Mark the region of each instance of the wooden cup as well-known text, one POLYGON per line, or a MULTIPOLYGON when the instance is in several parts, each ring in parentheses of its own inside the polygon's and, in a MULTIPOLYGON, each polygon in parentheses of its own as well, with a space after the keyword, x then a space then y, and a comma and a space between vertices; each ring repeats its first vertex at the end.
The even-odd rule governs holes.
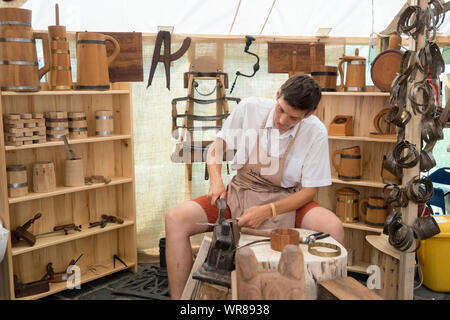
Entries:
POLYGON ((271 248, 276 251, 282 251, 285 246, 289 244, 298 245, 299 243, 299 233, 297 230, 286 228, 279 228, 281 229, 276 229, 272 230, 270 234, 270 238, 271 248))
POLYGON ((26 167, 21 165, 14 165, 12 166, 7 166, 7 170, 8 192, 8 196, 12 198, 26 195, 28 192, 27 174, 26 167))
POLYGON ((95 112, 96 124, 96 135, 105 136, 114 134, 114 127, 113 112, 110 110, 99 110, 95 112))
POLYGON ((385 221, 388 214, 388 206, 386 202, 383 198, 379 197, 371 197, 367 200, 362 200, 359 205, 359 209, 365 219, 365 223, 370 226, 379 227, 384 226, 385 221))
POLYGON ((332 163, 338 174, 339 179, 348 181, 357 180, 361 180, 361 155, 359 145, 354 147, 349 148, 334 150, 332 158, 332 163), (336 155, 340 155, 340 162, 338 163, 335 161, 336 155))
POLYGON ((341 221, 353 223, 358 221, 358 213, 359 197, 360 193, 356 190, 351 188, 341 188, 336 193, 337 197, 336 208, 336 214, 341 221))
POLYGON ((64 175, 65 181, 65 186, 69 187, 73 187, 82 186, 85 184, 84 179, 84 172, 83 163, 82 159, 69 159, 65 160, 65 168, 64 172, 65 176, 64 175))
POLYGON ((56 182, 55 171, 53 162, 49 161, 41 161, 33 164, 33 191, 38 193, 54 191, 56 188, 56 182))

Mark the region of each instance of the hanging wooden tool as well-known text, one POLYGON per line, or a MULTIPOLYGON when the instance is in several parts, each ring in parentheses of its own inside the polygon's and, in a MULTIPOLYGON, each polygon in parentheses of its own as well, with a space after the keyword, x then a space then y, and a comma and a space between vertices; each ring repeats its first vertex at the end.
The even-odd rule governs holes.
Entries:
POLYGON ((188 37, 184 39, 182 46, 179 50, 172 54, 171 53, 171 35, 169 31, 159 31, 157 35, 153 57, 149 76, 147 88, 151 86, 153 78, 158 62, 163 62, 164 64, 166 79, 166 86, 170 91, 170 63, 180 58, 187 51, 189 47, 192 39, 188 37), (164 44, 164 53, 162 56, 160 52, 162 44, 164 44))
POLYGON ((249 75, 242 73, 239 71, 236 72, 236 76, 231 88, 230 93, 231 94, 233 90, 237 80, 238 76, 243 76, 249 78, 253 77, 259 69, 260 68, 259 61, 260 61, 259 56, 254 53, 248 51, 250 46, 255 39, 254 37, 247 35, 246 38, 246 45, 244 51, 246 53, 250 55, 255 56, 257 60, 253 66, 253 73, 249 75))
POLYGON ((49 75, 49 90, 69 90, 73 89, 69 44, 66 33, 66 27, 59 25, 59 7, 57 3, 55 7, 56 25, 52 26, 48 26, 48 34, 50 42, 51 57, 51 61, 49 75))

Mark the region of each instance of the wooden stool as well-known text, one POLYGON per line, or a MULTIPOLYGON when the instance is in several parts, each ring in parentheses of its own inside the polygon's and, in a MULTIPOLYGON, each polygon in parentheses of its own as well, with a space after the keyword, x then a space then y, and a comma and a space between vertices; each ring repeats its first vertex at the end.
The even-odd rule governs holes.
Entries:
POLYGON ((380 288, 372 290, 385 299, 390 300, 394 300, 398 299, 398 286, 399 276, 400 252, 394 248, 389 244, 387 235, 382 234, 380 235, 370 235, 366 236, 366 240, 373 246, 370 259, 371 264, 379 266, 380 270, 380 288))
POLYGON ((383 299, 371 290, 366 287, 353 278, 349 277, 344 277, 338 279, 330 280, 319 283, 318 296, 318 300, 381 300, 383 299))
MULTIPOLYGON (((347 252, 345 248, 333 238, 328 237, 317 241, 320 242, 330 243, 338 246, 341 250, 341 255, 334 257, 323 257, 311 254, 308 250, 308 245, 304 244, 299 245, 303 254, 306 289, 306 300, 313 300, 317 299, 318 282, 324 281, 347 276, 347 252)), ((281 252, 272 250, 270 246, 270 241, 255 244, 249 246, 253 251, 258 261, 259 268, 271 270, 277 270, 281 255, 281 252)), ((241 234, 239 244, 239 246, 257 240, 265 239, 264 237, 245 234, 241 234)), ((316 231, 303 229, 294 229, 299 231, 301 237, 308 236, 316 231)), ((235 289, 232 283, 233 296, 235 289)))

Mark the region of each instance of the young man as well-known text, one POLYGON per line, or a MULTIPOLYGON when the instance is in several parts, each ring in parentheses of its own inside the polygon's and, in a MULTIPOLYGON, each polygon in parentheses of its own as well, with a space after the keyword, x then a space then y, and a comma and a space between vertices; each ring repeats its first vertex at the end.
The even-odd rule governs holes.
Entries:
POLYGON ((286 81, 276 93, 276 100, 256 98, 250 98, 242 100, 225 122, 215 141, 209 149, 207 162, 210 179, 210 188, 208 194, 179 205, 167 213, 165 218, 166 240, 166 258, 172 300, 180 298, 192 266, 192 254, 189 236, 213 230, 206 222, 215 223, 219 212, 215 206, 216 199, 227 197, 227 218, 237 218, 238 226, 263 229, 276 228, 302 228, 328 233, 341 244, 345 240, 342 224, 333 212, 319 206, 313 199, 319 187, 331 184, 327 130, 321 121, 313 114, 321 98, 321 90, 317 82, 308 75, 295 75, 286 81), (221 175, 222 152, 226 150, 236 150, 231 167, 238 171, 226 189, 223 183, 221 175))

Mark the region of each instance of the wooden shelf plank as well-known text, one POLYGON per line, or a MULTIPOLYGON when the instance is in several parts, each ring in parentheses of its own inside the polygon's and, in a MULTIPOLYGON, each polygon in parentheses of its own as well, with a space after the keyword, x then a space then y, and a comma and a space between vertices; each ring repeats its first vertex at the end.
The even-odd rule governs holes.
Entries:
POLYGON ((382 227, 378 228, 369 226, 363 223, 359 222, 352 223, 344 222, 343 223, 344 228, 354 229, 358 229, 358 230, 374 232, 378 233, 382 233, 383 229, 382 227))
POLYGON ((71 193, 100 188, 115 185, 123 184, 132 182, 133 180, 132 178, 120 177, 112 177, 111 182, 107 184, 103 183, 95 183, 91 185, 87 185, 76 187, 70 187, 58 186, 55 191, 50 192, 46 193, 39 193, 31 192, 25 196, 13 198, 8 199, 9 204, 11 204, 33 200, 45 198, 71 193))
MULTIPOLYGON (((132 138, 128 133, 123 135, 96 136, 80 139, 69 139, 68 141, 70 145, 77 144, 92 143, 108 141, 124 140, 132 138)), ((35 144, 31 144, 19 146, 5 146, 5 151, 14 151, 27 149, 40 148, 60 146, 64 145, 64 141, 52 141, 48 142, 35 144)))
POLYGON ((97 95, 120 94, 128 94, 131 92, 128 90, 116 90, 94 91, 86 91, 69 90, 65 91, 48 91, 26 92, 21 92, 3 91, 1 96, 47 96, 68 95, 97 95))
POLYGON ((386 143, 396 143, 396 139, 382 138, 371 137, 353 136, 330 136, 329 134, 328 138, 331 140, 353 141, 371 142, 386 143))
MULTIPOLYGON (((81 274, 81 285, 86 283, 108 275, 130 268, 136 265, 136 262, 131 260, 122 258, 122 260, 126 263, 128 267, 126 267, 122 264, 116 262, 116 267, 114 268, 112 263, 108 264, 103 267, 99 268, 97 274, 90 271, 81 274)), ((38 299, 60 292, 68 289, 66 282, 62 282, 58 283, 50 283, 50 291, 26 297, 18 298, 15 300, 34 300, 38 299)))
POLYGON ((64 233, 60 234, 46 235, 48 236, 38 237, 34 246, 29 246, 26 242, 22 241, 14 245, 11 251, 13 256, 15 256, 23 254, 51 246, 58 245, 62 243, 69 242, 79 239, 89 237, 94 235, 103 233, 118 229, 124 228, 130 226, 134 224, 134 222, 130 220, 125 220, 123 224, 109 223, 103 228, 100 227, 88 228, 88 226, 82 226, 82 232, 72 232, 66 236, 64 233))
POLYGON ((355 97, 362 96, 360 97, 367 96, 374 96, 389 97, 391 93, 387 92, 322 92, 322 96, 351 96, 355 97))
POLYGON ((332 179, 332 183, 343 184, 348 185, 361 186, 366 187, 381 188, 381 189, 385 187, 386 184, 382 182, 374 181, 363 180, 359 181, 346 181, 333 177, 332 179))

